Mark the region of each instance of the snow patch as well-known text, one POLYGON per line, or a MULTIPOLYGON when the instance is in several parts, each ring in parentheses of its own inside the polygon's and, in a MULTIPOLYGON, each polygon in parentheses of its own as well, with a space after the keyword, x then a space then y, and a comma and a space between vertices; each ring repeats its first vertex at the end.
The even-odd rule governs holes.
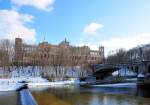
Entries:
POLYGON ((92 86, 105 87, 130 87, 134 86, 134 87, 138 84, 134 83, 117 83, 115 84, 104 84, 96 85, 92 85, 92 86))

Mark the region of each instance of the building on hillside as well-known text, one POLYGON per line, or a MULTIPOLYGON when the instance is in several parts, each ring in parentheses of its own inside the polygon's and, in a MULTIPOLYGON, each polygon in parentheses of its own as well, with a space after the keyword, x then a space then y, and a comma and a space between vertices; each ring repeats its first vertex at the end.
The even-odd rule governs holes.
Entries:
POLYGON ((33 65, 34 64, 44 65, 47 64, 55 66, 60 65, 78 66, 86 64, 94 64, 103 63, 104 59, 104 48, 103 46, 99 47, 99 50, 92 50, 87 46, 83 46, 79 47, 75 46, 71 46, 69 42, 66 39, 59 44, 57 45, 53 45, 45 41, 42 42, 37 45, 30 45, 23 43, 22 39, 20 38, 16 38, 15 41, 15 61, 16 63, 31 64, 33 65))

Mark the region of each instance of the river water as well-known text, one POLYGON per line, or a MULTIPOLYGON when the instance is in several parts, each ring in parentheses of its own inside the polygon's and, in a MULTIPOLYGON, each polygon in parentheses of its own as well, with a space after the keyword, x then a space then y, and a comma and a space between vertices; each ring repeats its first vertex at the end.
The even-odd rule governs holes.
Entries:
MULTIPOLYGON (((108 87, 89 87, 71 86, 66 86, 64 87, 38 88, 38 87, 31 89, 32 94, 39 105, 150 105, 150 88, 144 87, 137 87, 139 88, 133 87, 124 87, 120 88, 114 87, 116 88, 108 87)), ((18 92, 0 92, 0 105, 20 105, 19 100, 18 92)))
POLYGON ((123 88, 99 87, 87 87, 71 86, 67 86, 65 87, 49 88, 41 90, 31 90, 32 93, 34 97, 39 105, 150 105, 150 92, 149 88, 142 87, 138 88, 132 87, 123 88))
POLYGON ((19 96, 18 92, 0 92, 0 105, 19 105, 20 103, 19 98, 18 94, 19 96))

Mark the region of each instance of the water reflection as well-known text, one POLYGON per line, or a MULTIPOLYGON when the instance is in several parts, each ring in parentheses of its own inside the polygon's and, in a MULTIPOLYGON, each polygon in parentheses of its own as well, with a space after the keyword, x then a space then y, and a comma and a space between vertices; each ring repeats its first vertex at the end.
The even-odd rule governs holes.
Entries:
POLYGON ((137 89, 136 94, 137 96, 148 97, 150 98, 150 86, 149 85, 147 86, 138 86, 137 89))
POLYGON ((18 93, 16 92, 0 92, 0 105, 19 105, 18 97, 18 93))
POLYGON ((150 105, 150 100, 147 98, 145 98, 134 96, 137 95, 137 89, 135 88, 114 88, 90 87, 63 87, 61 88, 51 88, 41 91, 32 91, 33 96, 34 96, 37 101, 39 105, 150 105))

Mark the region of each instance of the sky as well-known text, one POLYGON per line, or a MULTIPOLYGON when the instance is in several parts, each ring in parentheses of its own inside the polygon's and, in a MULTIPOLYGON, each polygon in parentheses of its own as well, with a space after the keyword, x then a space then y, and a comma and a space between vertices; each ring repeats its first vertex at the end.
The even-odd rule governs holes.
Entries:
POLYGON ((150 43, 150 0, 0 0, 0 39, 6 38, 13 39, 16 37, 20 37, 24 39, 27 43, 33 43, 37 44, 45 39, 47 41, 52 44, 57 44, 66 38, 70 43, 71 45, 78 46, 88 45, 92 49, 98 49, 99 46, 104 46, 105 48, 106 55, 110 54, 114 51, 120 48, 123 48, 127 50, 142 44, 146 44, 150 43))

